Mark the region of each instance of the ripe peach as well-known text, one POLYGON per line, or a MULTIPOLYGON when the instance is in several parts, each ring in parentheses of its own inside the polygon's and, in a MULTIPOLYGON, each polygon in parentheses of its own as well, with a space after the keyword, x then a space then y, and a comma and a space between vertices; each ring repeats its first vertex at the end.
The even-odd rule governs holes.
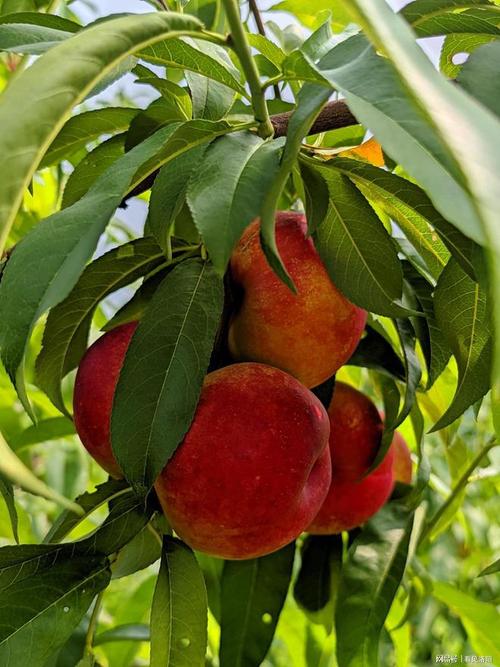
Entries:
POLYGON ((327 493, 331 476, 331 468, 328 444, 329 422, 327 413, 317 398, 293 377, 275 368, 258 363, 241 363, 224 368, 207 375, 191 428, 156 482, 155 487, 165 514, 177 534, 193 548, 228 559, 254 558, 277 550, 297 537, 309 524, 318 511, 327 493))
POLYGON ((411 484, 412 480, 412 463, 410 450, 403 436, 396 430, 391 445, 394 456, 393 469, 394 481, 401 482, 407 484, 411 484))
POLYGON ((102 336, 90 346, 80 363, 76 377, 73 403, 75 428, 88 453, 113 477, 122 479, 123 475, 112 451, 110 436, 110 424, 113 399, 116 386, 128 345, 137 326, 137 321, 116 327, 102 336))
POLYGON ((279 252, 297 288, 297 295, 280 281, 269 266, 261 249, 259 238, 260 221, 254 221, 245 231, 231 259, 231 273, 236 285, 243 289, 242 303, 232 318, 229 331, 229 348, 234 359, 257 361, 275 366, 293 375, 308 387, 317 386, 330 377, 349 359, 359 341, 365 326, 367 313, 350 302, 333 284, 314 246, 312 239, 306 236, 307 226, 305 216, 295 212, 278 212, 276 219, 276 235, 279 252))
POLYGON ((316 534, 333 534, 359 526, 376 513, 389 498, 393 487, 393 474, 392 470, 394 454, 391 448, 378 466, 370 475, 364 476, 373 462, 379 448, 383 429, 381 418, 375 406, 370 399, 354 388, 341 382, 337 382, 328 411, 331 426, 329 443, 332 463, 332 482, 327 496, 319 512, 308 528, 308 532, 316 534))

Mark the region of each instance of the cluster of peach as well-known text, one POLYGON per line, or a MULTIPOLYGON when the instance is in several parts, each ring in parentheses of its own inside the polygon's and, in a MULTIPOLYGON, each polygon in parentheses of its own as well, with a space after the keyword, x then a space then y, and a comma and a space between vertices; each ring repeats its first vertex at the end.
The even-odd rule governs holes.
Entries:
MULTIPOLYGON (((303 214, 284 212, 277 214, 276 229, 278 249, 298 291, 295 295, 279 280, 268 266, 260 246, 258 220, 248 227, 231 259, 231 276, 242 292, 241 304, 232 315, 227 342, 235 363, 207 375, 191 427, 154 485, 166 517, 177 534, 195 549, 229 559, 255 558, 281 548, 305 531, 316 534, 332 534, 361 525, 389 499, 395 479, 411 482, 411 461, 408 449, 399 433, 384 460, 367 475, 379 449, 383 427, 381 416, 370 399, 354 388, 337 381, 328 411, 310 390, 331 377, 351 356, 363 333, 367 313, 349 302, 332 283, 310 237, 303 214)), ((123 476, 110 447, 110 421, 114 392, 125 354, 137 323, 123 324, 100 337, 88 350, 79 367, 75 384, 74 411, 76 428, 87 450, 114 478, 123 476)))

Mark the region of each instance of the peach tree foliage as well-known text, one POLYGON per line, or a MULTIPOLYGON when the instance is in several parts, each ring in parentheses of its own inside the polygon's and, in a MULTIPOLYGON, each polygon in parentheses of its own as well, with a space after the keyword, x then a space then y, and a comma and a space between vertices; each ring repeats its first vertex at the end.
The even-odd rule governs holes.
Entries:
MULTIPOLYGON (((494 63, 500 59, 499 5, 486 0, 414 0, 396 15, 383 0, 321 0, 314 14, 307 3, 284 0, 274 7, 294 14, 307 36, 269 24, 254 32, 257 9, 229 0, 167 3, 152 0, 150 13, 109 16, 86 27, 61 3, 4 1, 0 6, 0 48, 2 52, 0 223, 0 318, 1 386, 0 487, 14 540, 0 548, 0 664, 5 665, 131 665, 142 641, 151 643, 151 665, 244 667, 332 664, 369 667, 393 659, 409 665, 410 631, 426 599, 448 607, 463 626, 466 648, 500 663, 500 649, 493 583, 476 599, 478 573, 493 578, 499 566, 490 550, 468 572, 460 591, 427 571, 430 545, 464 516, 466 485, 482 471, 486 499, 499 488, 488 464, 494 462, 494 427, 500 429, 500 176, 500 84, 494 63), (225 354, 221 340, 229 305, 223 282, 232 250, 251 220, 261 217, 261 244, 271 268, 291 290, 296 288, 278 252, 274 226, 276 209, 305 208, 311 236, 333 281, 352 302, 370 312, 366 334, 342 373, 376 392, 386 413, 385 429, 377 461, 383 458, 398 426, 411 442, 418 464, 413 487, 397 487, 390 502, 363 527, 344 536, 308 536, 262 559, 224 562, 192 551, 168 531, 150 489, 190 426, 207 369, 225 354), (68 376, 77 367, 93 330, 141 319, 125 362, 113 412, 113 447, 127 481, 104 480, 94 469, 87 492, 75 470, 88 463, 77 453, 46 452, 62 461, 64 484, 39 466, 31 448, 73 436, 68 376), (157 96, 147 107, 92 105, 93 96, 127 73, 157 96), (148 216, 142 238, 117 238, 115 211, 148 192, 148 216), (124 577, 136 577, 159 560, 154 580, 141 580, 133 592, 140 609, 136 618, 126 616, 130 597, 124 577), (417 39, 444 36, 439 71, 426 59, 417 39), (346 149, 361 144, 369 131, 383 150, 383 163, 346 149), (44 522, 29 530, 26 516, 40 497, 50 501, 44 522), (131 405, 143 402, 143 419, 136 429, 123 428, 131 405), (111 314, 108 297, 128 286, 129 301, 111 314), (100 605, 114 617, 114 627, 99 628, 100 605), (147 396, 132 390, 137 380, 150 381, 147 396), (99 240, 108 239, 108 251, 94 259, 99 240), (466 50, 470 55, 465 65, 457 65, 455 55, 466 50), (145 434, 151 446, 138 459, 145 434)), ((315 391, 326 404, 333 390, 329 381, 315 391)))

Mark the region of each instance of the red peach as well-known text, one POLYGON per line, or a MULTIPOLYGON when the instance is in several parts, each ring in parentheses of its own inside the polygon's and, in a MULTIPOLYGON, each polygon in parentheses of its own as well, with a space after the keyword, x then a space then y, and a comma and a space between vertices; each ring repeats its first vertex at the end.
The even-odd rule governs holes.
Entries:
POLYGON ((156 482, 155 487, 165 514, 177 534, 193 548, 227 559, 254 558, 277 550, 297 537, 309 524, 318 511, 327 493, 331 476, 331 465, 328 445, 329 422, 327 413, 317 398, 293 377, 275 368, 258 363, 244 363, 229 366, 209 374, 206 378, 191 428, 156 482))
POLYGON ((370 475, 364 476, 373 462, 380 446, 383 427, 379 413, 370 399, 352 387, 341 382, 336 382, 334 394, 328 410, 331 426, 329 443, 332 463, 332 481, 327 497, 319 512, 308 528, 308 532, 315 534, 333 534, 359 526, 376 513, 389 498, 393 487, 393 474, 392 470, 394 454, 391 448, 378 466, 370 475))
POLYGON ((112 452, 110 434, 110 422, 114 393, 128 345, 137 326, 137 322, 131 322, 117 327, 106 333, 90 346, 80 363, 76 377, 73 403, 75 428, 88 453, 113 477, 122 478, 123 474, 112 452))
POLYGON ((308 387, 317 386, 330 377, 348 360, 359 342, 366 323, 367 313, 350 302, 333 284, 307 232, 307 223, 304 215, 294 212, 278 212, 276 218, 276 236, 278 248, 283 261, 297 288, 297 295, 280 281, 269 266, 260 245, 259 235, 260 221, 256 220, 246 229, 231 259, 231 273, 236 285, 243 289, 242 304, 231 320, 229 333, 229 348, 234 359, 259 361, 279 368, 292 374, 308 387))
POLYGON ((411 453, 405 440, 401 434, 396 430, 391 444, 391 448, 393 451, 394 457, 393 470, 394 480, 400 482, 407 484, 411 484, 412 480, 412 466, 411 453))

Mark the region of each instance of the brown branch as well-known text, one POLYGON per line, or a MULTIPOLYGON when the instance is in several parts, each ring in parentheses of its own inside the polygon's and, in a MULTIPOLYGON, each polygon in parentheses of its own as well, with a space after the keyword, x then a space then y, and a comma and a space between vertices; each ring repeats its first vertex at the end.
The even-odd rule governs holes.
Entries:
MULTIPOLYGON (((357 120, 343 100, 329 102, 325 105, 314 122, 308 134, 312 135, 331 130, 338 129, 358 124, 357 120)), ((287 135, 289 122, 292 115, 293 111, 273 115, 270 117, 274 130, 274 138, 282 137, 287 135)), ((119 206, 125 208, 128 199, 141 194, 151 188, 158 172, 154 172, 135 187, 124 199, 119 206)))
MULTIPOLYGON (((349 109, 344 100, 330 102, 325 105, 317 117, 308 134, 313 135, 328 131, 358 124, 357 120, 349 109)), ((293 112, 286 112, 271 116, 271 121, 275 131, 275 138, 287 135, 290 118, 293 112)))

